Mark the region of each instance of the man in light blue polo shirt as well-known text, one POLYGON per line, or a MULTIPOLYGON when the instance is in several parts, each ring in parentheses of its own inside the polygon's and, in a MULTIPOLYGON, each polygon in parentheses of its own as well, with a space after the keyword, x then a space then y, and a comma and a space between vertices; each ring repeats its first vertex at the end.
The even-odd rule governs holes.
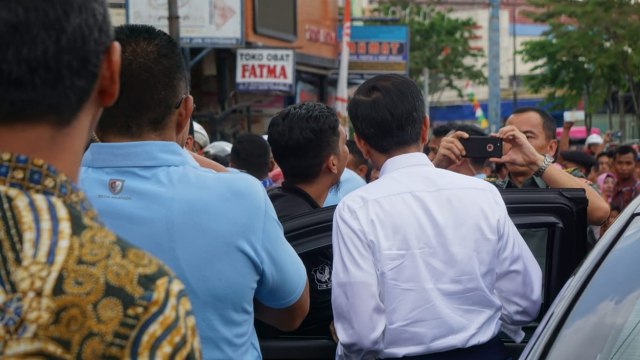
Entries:
MULTIPOLYGON (((177 142, 190 117, 193 107, 193 98, 187 94, 188 84, 186 68, 177 45, 167 34, 148 26, 127 25, 116 29, 116 38, 122 46, 121 94, 115 105, 105 111, 96 131, 103 143, 92 144, 83 158, 80 184, 108 227, 128 240, 163 260, 184 282, 192 302, 205 359, 261 359, 259 346, 253 325, 254 316, 287 332, 298 327, 306 315, 309 307, 308 286, 304 265, 285 238, 274 210, 260 182, 248 175, 237 173, 216 173, 200 167, 177 142)), ((132 273, 126 267, 119 271, 124 283, 132 273)))

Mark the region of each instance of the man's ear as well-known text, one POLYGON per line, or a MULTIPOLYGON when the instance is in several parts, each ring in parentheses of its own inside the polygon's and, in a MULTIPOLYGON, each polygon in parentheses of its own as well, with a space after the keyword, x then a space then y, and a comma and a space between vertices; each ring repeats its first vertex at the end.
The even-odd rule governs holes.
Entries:
POLYGON ((275 161, 271 158, 270 160, 269 158, 269 165, 268 172, 270 172, 274 170, 276 165, 275 161))
POLYGON ((188 128, 193 110, 194 106, 194 100, 191 95, 187 95, 182 102, 178 110, 178 114, 176 124, 176 135, 178 138, 183 131, 187 131, 189 130, 184 128, 186 127, 188 128))
POLYGON ((556 139, 552 139, 554 140, 551 140, 548 146, 548 150, 547 154, 551 156, 556 156, 556 152, 558 147, 558 140, 556 139))
POLYGON ((121 53, 121 47, 118 42, 114 41, 110 45, 105 52, 100 69, 98 80, 96 88, 97 97, 101 107, 108 107, 114 104, 117 100, 120 88, 121 53))
POLYGON ((338 165, 339 163, 337 155, 333 154, 332 154, 327 157, 326 163, 325 163, 328 170, 332 173, 337 174, 338 172, 338 165))
POLYGON ((365 141, 361 139, 358 135, 354 133, 354 140, 356 144, 356 145, 360 150, 365 158, 365 159, 370 160, 371 149, 365 141))
POLYGON ((362 164, 357 167, 355 172, 361 177, 362 177, 364 180, 369 169, 368 165, 362 164))
POLYGON ((430 124, 428 116, 425 115, 423 121, 421 129, 420 144, 421 144, 423 148, 426 143, 427 145, 429 130, 430 124))

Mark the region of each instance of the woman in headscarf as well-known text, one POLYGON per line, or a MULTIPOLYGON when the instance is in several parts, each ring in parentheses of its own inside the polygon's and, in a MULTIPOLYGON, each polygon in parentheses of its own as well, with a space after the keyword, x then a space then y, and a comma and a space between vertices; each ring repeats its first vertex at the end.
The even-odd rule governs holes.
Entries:
POLYGON ((613 194, 613 191, 617 180, 614 174, 609 172, 605 172, 597 177, 597 181, 596 182, 604 199, 609 203, 613 194))

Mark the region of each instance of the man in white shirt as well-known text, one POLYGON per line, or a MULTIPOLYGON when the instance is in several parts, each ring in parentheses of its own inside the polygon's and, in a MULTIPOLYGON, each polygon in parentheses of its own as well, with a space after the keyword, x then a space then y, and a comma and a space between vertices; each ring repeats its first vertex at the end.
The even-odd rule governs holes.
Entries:
POLYGON ((396 75, 381 75, 364 82, 356 92, 348 107, 358 146, 375 167, 381 168, 380 179, 348 194, 337 207, 334 218, 333 241, 334 260, 332 298, 335 326, 339 340, 337 358, 352 359, 400 358, 429 359, 506 359, 505 349, 497 336, 501 326, 523 325, 536 318, 541 302, 541 270, 527 246, 508 216, 503 200, 494 186, 482 180, 435 168, 422 150, 427 138, 429 124, 421 91, 412 80, 396 75))

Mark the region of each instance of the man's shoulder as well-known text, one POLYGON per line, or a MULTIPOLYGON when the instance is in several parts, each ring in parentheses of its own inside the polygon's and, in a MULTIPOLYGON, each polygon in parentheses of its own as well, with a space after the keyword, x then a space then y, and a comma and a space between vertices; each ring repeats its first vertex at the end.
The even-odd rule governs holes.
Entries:
POLYGON ((280 220, 318 208, 313 199, 303 190, 296 187, 285 187, 282 186, 270 189, 267 193, 270 200, 275 210, 277 215, 280 220))
MULTIPOLYGON (((79 353, 80 349, 73 345, 79 339, 92 340, 100 350, 99 358, 126 358, 125 348, 137 337, 157 339, 160 334, 174 334, 171 328, 155 321, 146 321, 155 313, 176 322, 192 321, 191 327, 185 322, 175 334, 185 343, 185 352, 199 354, 199 341, 195 331, 193 315, 189 315, 191 306, 184 292, 184 286, 162 263, 145 252, 124 241, 100 224, 94 212, 65 201, 57 197, 40 194, 24 194, 31 197, 36 211, 41 213, 45 210, 48 216, 32 217, 24 216, 24 210, 28 210, 28 204, 12 204, 21 210, 12 215, 20 218, 18 227, 34 227, 39 229, 37 245, 33 237, 23 236, 5 236, 0 230, 0 242, 4 243, 1 249, 33 248, 33 255, 27 258, 11 251, 2 251, 4 259, 10 259, 9 266, 16 294, 38 293, 36 300, 49 305, 38 309, 29 309, 25 302, 25 313, 36 314, 43 319, 49 319, 45 326, 39 322, 30 322, 33 331, 43 339, 55 332, 56 338, 52 340, 72 354, 79 353), (73 309, 77 321, 87 325, 71 331, 63 322, 70 316, 69 309, 73 309), (99 325, 89 319, 107 319, 99 325), (97 332, 105 335, 97 338, 93 335, 97 332), (5 242, 14 242, 13 246, 7 247, 5 242)), ((152 350, 150 345, 146 350, 141 348, 138 353, 151 355, 152 350)), ((25 234, 19 229, 13 229, 14 234, 25 234)))
POLYGON ((497 188, 500 189, 504 189, 506 188, 508 183, 508 179, 501 179, 497 177, 488 177, 484 179, 487 182, 493 185, 497 188))
MULTIPOLYGON (((128 324, 137 323, 135 327, 123 329, 121 324, 114 324, 113 330, 130 342, 137 338, 142 340, 138 350, 140 354, 148 353, 152 358, 155 351, 158 357, 162 351, 153 349, 152 342, 167 335, 176 336, 185 342, 183 349, 192 356, 198 357, 201 350, 190 302, 187 297, 184 285, 163 263, 143 250, 120 238, 102 225, 94 224, 79 229, 77 248, 71 255, 64 268, 66 276, 80 279, 92 273, 97 284, 103 284, 104 290, 101 298, 87 293, 87 299, 95 299, 92 305, 99 318, 104 318, 104 303, 108 298, 111 304, 122 309, 128 319, 128 324), (175 329, 166 321, 176 324, 183 322, 175 329)), ((69 291, 63 282, 63 291, 69 291)), ((124 354, 118 351, 118 358, 124 354)), ((96 292, 101 286, 95 286, 96 292)))

